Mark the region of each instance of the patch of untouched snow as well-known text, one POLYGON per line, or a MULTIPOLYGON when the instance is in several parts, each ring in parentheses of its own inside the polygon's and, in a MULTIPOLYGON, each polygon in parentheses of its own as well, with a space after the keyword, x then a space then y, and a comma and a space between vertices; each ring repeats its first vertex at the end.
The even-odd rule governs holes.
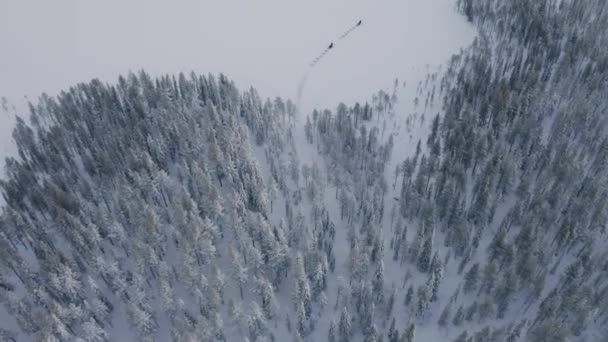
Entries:
MULTIPOLYGON (((50 3, 26 0, 6 2, 0 5, 0 41, 4 47, 0 68, 0 96, 6 96, 11 103, 18 103, 21 114, 26 107, 19 105, 24 94, 35 100, 43 91, 53 95, 76 83, 98 78, 105 82, 114 82, 120 74, 144 69, 154 76, 175 72, 225 73, 243 90, 253 85, 265 97, 283 96, 296 100, 297 88, 311 61, 333 41, 336 45, 310 73, 302 97, 302 110, 307 113, 314 107, 334 107, 339 102, 350 103, 367 100, 372 93, 391 84, 393 79, 409 80, 424 70, 425 65, 435 65, 445 62, 448 56, 469 43, 474 31, 454 9, 454 0, 352 0, 289 2, 279 0, 247 1, 241 0, 213 1, 185 0, 176 2, 108 0, 102 3, 90 2, 86 3, 63 0, 50 3), (364 24, 343 40, 336 39, 361 18, 364 24)), ((4 157, 10 140, 11 121, 2 121, 0 157, 4 157)))

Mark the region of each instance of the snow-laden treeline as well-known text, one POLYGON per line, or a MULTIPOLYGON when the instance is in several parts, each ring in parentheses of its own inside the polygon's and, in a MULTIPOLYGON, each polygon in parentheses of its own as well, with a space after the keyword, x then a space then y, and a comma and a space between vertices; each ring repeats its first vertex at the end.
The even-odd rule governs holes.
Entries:
MULTIPOLYGON (((2 325, 21 336, 29 335, 41 340, 82 338, 90 340, 141 338, 215 340, 224 336, 222 321, 228 303, 238 303, 256 287, 265 303, 245 305, 249 317, 264 313, 260 320, 271 319, 272 289, 280 284, 288 273, 291 255, 287 240, 290 236, 285 225, 272 226, 268 220, 272 201, 284 181, 270 191, 249 146, 250 141, 271 142, 285 133, 273 130, 283 129, 294 114, 293 104, 280 101, 262 103, 254 90, 242 94, 224 77, 184 76, 154 80, 143 73, 120 79, 116 86, 106 86, 96 81, 76 86, 55 99, 44 98, 31 109, 30 126, 20 120, 14 134, 21 159, 7 161, 8 180, 2 182, 7 206, 2 217, 2 300, 10 316, 2 325)), ((261 323, 249 329, 253 339, 268 330, 261 323)))

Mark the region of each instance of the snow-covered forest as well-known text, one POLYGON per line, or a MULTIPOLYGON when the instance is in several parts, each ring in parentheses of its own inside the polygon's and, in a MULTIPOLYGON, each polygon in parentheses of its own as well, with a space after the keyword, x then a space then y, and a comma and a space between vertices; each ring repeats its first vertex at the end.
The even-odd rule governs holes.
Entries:
POLYGON ((1 188, 5 203, 0 219, 0 341, 250 341, 406 342, 439 341, 475 342, 608 341, 608 256, 606 228, 608 217, 608 100, 608 3, 603 0, 458 0, 457 11, 479 31, 473 43, 414 84, 395 79, 393 86, 370 95, 368 101, 302 111, 294 99, 262 97, 254 87, 244 90, 223 74, 183 74, 154 77, 143 71, 123 76, 111 84, 96 80, 75 85, 56 96, 43 95, 18 117, 14 133, 18 154, 7 159, 1 188))

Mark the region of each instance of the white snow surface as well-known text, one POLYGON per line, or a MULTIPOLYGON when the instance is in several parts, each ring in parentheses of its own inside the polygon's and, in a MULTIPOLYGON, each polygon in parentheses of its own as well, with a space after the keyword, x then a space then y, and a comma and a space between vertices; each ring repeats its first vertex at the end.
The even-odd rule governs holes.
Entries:
MULTIPOLYGON (((224 73, 242 89, 253 86, 265 97, 280 96, 296 100, 297 87, 306 73, 310 71, 302 97, 301 108, 305 113, 316 107, 335 107, 340 101, 348 104, 368 100, 378 89, 390 87, 395 78, 413 84, 426 73, 426 66, 434 66, 444 63, 449 56, 470 43, 475 31, 455 10, 455 0, 339 0, 331 1, 237 0, 119 1, 87 2, 63 0, 49 2, 33 0, 7 0, 0 2, 0 45, 3 51, 0 60, 0 95, 16 106, 21 116, 27 118, 24 96, 33 101, 43 92, 53 95, 77 83, 97 78, 105 82, 116 82, 118 75, 143 69, 154 76, 179 72, 224 73), (331 41, 336 45, 311 71, 308 64, 325 49, 331 41), (361 19, 363 24, 345 39, 338 41, 338 37, 361 19)), ((0 114, 0 159, 15 152, 10 132, 14 123, 14 110, 0 114)))

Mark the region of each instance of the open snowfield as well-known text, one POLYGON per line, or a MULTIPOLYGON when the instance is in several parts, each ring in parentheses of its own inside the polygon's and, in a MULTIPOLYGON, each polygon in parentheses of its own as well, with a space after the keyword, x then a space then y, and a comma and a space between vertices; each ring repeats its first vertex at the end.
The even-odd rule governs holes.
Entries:
MULTIPOLYGON (((8 0, 0 3, 0 44, 3 52, 0 58, 0 96, 4 97, 22 113, 25 106, 24 95, 33 100, 44 91, 51 95, 76 83, 98 78, 105 82, 114 82, 120 74, 144 69, 153 76, 180 72, 225 73, 242 90, 254 85, 263 97, 281 96, 295 100, 298 85, 308 71, 308 64, 334 40, 335 47, 309 74, 301 101, 302 112, 309 112, 313 107, 333 108, 340 102, 351 103, 368 100, 378 89, 390 89, 395 78, 413 85, 425 76, 428 67, 432 69, 445 62, 454 53, 471 42, 475 30, 455 10, 452 0, 350 0, 328 1, 314 0, 301 2, 276 0, 246 1, 241 0, 213 1, 182 0, 174 2, 154 1, 124 1, 112 0, 103 2, 8 0), (361 19, 364 24, 345 40, 337 41, 338 36, 361 19)), ((10 108, 0 116, 0 157, 14 153, 11 136, 14 113, 10 108)))

